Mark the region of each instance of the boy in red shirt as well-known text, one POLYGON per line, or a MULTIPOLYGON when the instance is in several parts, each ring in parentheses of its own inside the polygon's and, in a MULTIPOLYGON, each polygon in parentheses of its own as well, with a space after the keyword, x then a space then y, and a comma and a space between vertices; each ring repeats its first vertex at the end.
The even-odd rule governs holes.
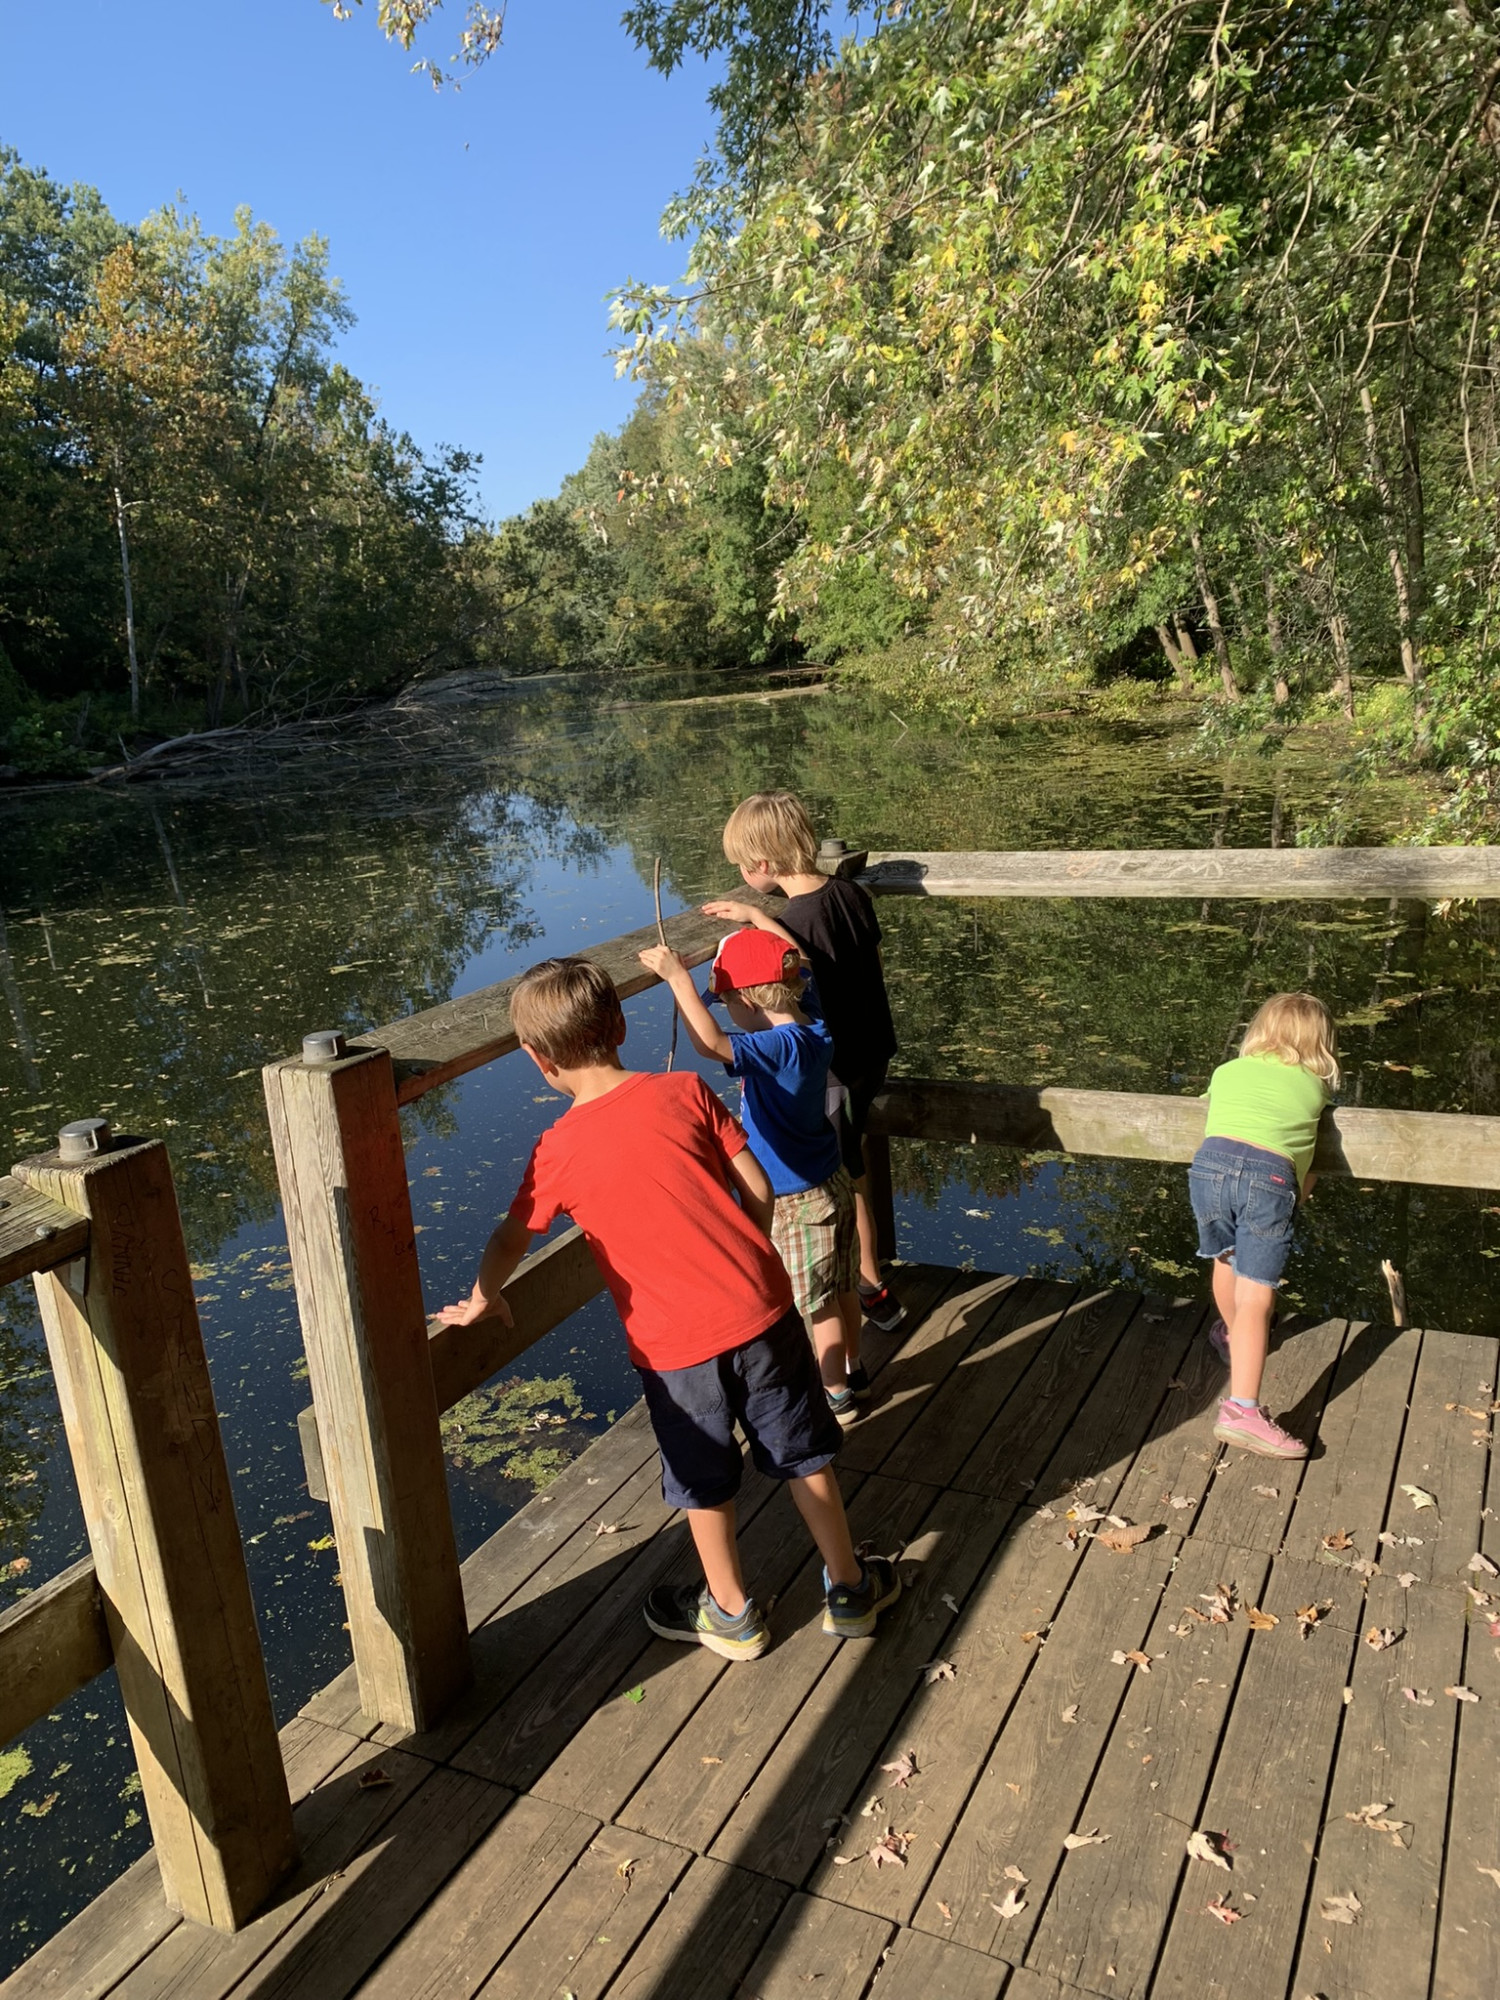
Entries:
POLYGON ((512 996, 511 1016, 522 1046, 551 1086, 572 1099, 571 1108, 538 1140, 509 1213, 488 1240, 472 1295, 439 1315, 446 1324, 467 1324, 493 1313, 510 1321, 502 1290, 537 1233, 567 1212, 583 1231, 620 1313, 661 1454, 663 1498, 686 1513, 706 1584, 653 1588, 644 1604, 646 1623, 659 1637, 705 1645, 726 1659, 756 1658, 771 1644, 764 1617, 745 1590, 738 1549, 734 1499, 743 1473, 737 1423, 759 1471, 784 1480, 824 1560, 825 1632, 839 1638, 866 1636, 901 1589, 894 1562, 856 1556, 832 1465, 841 1435, 826 1402, 785 1270, 770 1241, 773 1192, 742 1131, 698 1075, 627 1072, 617 1053, 627 1031, 614 984, 592 961, 548 960, 526 973, 512 996))

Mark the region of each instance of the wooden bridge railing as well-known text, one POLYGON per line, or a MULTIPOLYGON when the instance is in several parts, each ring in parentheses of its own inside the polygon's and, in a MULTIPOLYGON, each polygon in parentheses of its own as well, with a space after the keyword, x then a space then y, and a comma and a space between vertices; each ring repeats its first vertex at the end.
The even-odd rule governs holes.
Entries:
POLYGON ((0 1283, 33 1275, 92 1555, 36 1589, 0 1617, 0 1742, 13 1738, 113 1663, 117 1671, 167 1902, 181 1913, 221 1929, 239 1928, 265 1900, 296 1858, 289 1797, 169 1164, 160 1141, 114 1140, 104 1120, 90 1120, 63 1131, 59 1151, 22 1162, 0 1185, 0 1283))
MULTIPOLYGON (((426 1331, 397 1109, 433 1088, 515 1050, 507 981, 352 1039, 310 1037, 302 1058, 267 1067, 265 1081, 314 1401, 300 1421, 310 1489, 331 1505, 362 1705, 368 1715, 412 1730, 428 1726, 471 1675, 437 1417, 593 1298, 602 1285, 581 1234, 572 1229, 526 1261, 506 1290, 515 1325, 426 1331)), ((1170 852, 848 856, 827 866, 860 875, 876 894, 1311 898, 1500 896, 1500 849, 1214 850, 1170 852)), ((1204 1111, 1195 1098, 892 1081, 873 1113, 868 1162, 885 1249, 894 1247, 888 1142, 893 1135, 990 1142, 1043 1150, 1187 1161, 1201 1133, 1204 1111)), ((1355 1110, 1331 1115, 1317 1161, 1323 1173, 1465 1185, 1500 1185, 1500 1120, 1355 1110)), ((585 948, 627 999, 656 983, 636 958, 655 928, 585 948)), ((723 926, 688 912, 667 921, 667 939, 691 966, 709 959, 723 926)))

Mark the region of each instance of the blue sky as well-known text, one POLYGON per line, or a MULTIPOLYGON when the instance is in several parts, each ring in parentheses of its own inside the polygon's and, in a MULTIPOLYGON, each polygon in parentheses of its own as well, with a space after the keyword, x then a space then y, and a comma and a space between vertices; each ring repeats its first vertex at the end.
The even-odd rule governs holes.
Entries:
MULTIPOLYGON (((595 434, 624 420, 635 392, 613 376, 604 294, 630 276, 663 283, 680 275, 686 246, 662 241, 657 222, 669 195, 686 185, 711 128, 701 63, 667 80, 650 72, 617 23, 625 0, 511 0, 504 49, 458 93, 437 94, 376 31, 373 0, 342 25, 319 0, 72 0, 65 10, 27 0, 0 0, 0 138, 59 180, 92 182, 122 219, 134 221, 179 192, 211 229, 228 230, 236 204, 247 203, 288 238, 322 233, 359 319, 340 354, 379 395, 385 416, 425 444, 454 443, 483 453, 483 504, 497 517, 552 491, 582 461, 595 434)), ((448 0, 454 29, 464 0, 448 0)))

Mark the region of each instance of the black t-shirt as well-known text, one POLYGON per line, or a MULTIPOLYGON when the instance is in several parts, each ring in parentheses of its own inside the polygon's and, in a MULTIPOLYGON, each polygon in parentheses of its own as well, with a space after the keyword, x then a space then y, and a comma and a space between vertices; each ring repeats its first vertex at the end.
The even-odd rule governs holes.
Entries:
POLYGON ((831 877, 824 888, 787 899, 778 919, 803 950, 814 972, 823 1011, 834 1042, 833 1071, 846 1085, 885 1068, 897 1046, 878 950, 881 931, 870 896, 857 882, 831 877))

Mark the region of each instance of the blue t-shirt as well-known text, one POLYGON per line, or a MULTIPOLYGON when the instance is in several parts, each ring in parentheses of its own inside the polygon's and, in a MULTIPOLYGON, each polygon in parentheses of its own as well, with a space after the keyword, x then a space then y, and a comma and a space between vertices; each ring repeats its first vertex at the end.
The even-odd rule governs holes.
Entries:
POLYGON ((767 1173, 776 1196, 800 1192, 829 1180, 841 1164, 837 1134, 826 1114, 826 1093, 833 1046, 829 1031, 820 1019, 808 1023, 779 1025, 755 1032, 729 1032, 732 1055, 725 1068, 743 1081, 742 1119, 752 1149, 767 1173))

